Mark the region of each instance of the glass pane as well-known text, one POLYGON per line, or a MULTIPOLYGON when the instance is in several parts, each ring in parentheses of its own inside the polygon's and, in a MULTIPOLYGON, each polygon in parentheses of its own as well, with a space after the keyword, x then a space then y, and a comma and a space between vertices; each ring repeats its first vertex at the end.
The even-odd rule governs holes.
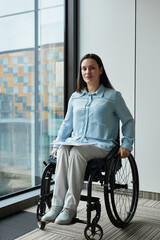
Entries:
POLYGON ((29 48, 33 48, 34 46, 34 13, 25 13, 27 14, 23 14, 12 16, 1 18, 0 19, 0 52, 5 51, 18 49, 29 48))
POLYGON ((48 44, 53 43, 63 43, 64 41, 64 6, 60 6, 62 7, 55 7, 50 9, 46 9, 39 12, 40 26, 39 35, 39 39, 40 45, 48 44))
POLYGON ((39 8, 44 8, 56 6, 64 5, 64 0, 39 0, 39 8))
POLYGON ((11 0, 0 0, 0 16, 2 16, 16 13, 21 12, 32 10, 34 10, 34 1, 32 0, 22 1, 24 0, 13 0, 15 1, 11 0))
POLYGON ((51 143, 56 137, 64 115, 64 30, 64 6, 59 7, 55 6, 61 16, 58 16, 54 8, 44 10, 43 15, 39 10, 39 19, 40 23, 38 27, 40 32, 38 55, 38 61, 35 63, 34 38, 34 13, 23 14, 15 16, 0 18, 0 86, 0 178, 2 185, 0 191, 0 196, 35 186, 40 183, 43 170, 43 161, 48 159, 48 156, 51 150, 51 143), (38 66, 39 71, 38 78, 35 80, 35 70, 38 66), (48 33, 48 38, 44 37, 44 33, 48 33), (38 107, 35 103, 35 99, 38 99, 38 107), (47 20, 45 14, 49 14, 49 19, 47 20), (38 92, 35 85, 38 85, 38 92), (10 28, 14 27, 14 31, 10 28), (56 34, 56 37, 51 35, 56 34))
POLYGON ((0 134, 0 151, 1 155, 0 162, 0 181, 2 181, 2 185, 0 189, 0 196, 24 189, 32 186, 35 180, 33 177, 33 164, 30 163, 34 160, 34 94, 34 51, 20 51, 22 52, 17 52, 0 55, 0 134))
POLYGON ((40 151, 39 154, 40 164, 42 164, 42 161, 47 160, 49 154, 53 145, 49 144, 56 138, 58 131, 64 117, 64 29, 64 6, 60 7, 39 11, 40 27, 39 25, 40 30, 39 45, 40 46, 39 51, 39 94, 40 100, 39 104, 40 118, 40 141, 39 146, 40 151))
POLYGON ((9 111, 16 111, 14 110, 30 111, 34 109, 34 101, 33 97, 34 87, 34 51, 32 50, 29 51, 25 50, 27 51, 11 52, 13 53, 0 54, 0 92, 3 97, 3 99, 1 96, 0 106, 0 110, 4 111, 5 110, 8 112, 5 114, 9 114, 8 110, 9 111), (5 102, 2 102, 2 98, 3 100, 5 102))
POLYGON ((6 110, 1 110, 0 115, 1 113, 0 124, 0 150, 1 154, 0 167, 0 180, 1 184, 0 191, 0 196, 12 193, 32 186, 32 171, 34 170, 31 163, 34 157, 33 141, 32 137, 34 129, 33 118, 34 120, 34 115, 32 112, 18 111, 11 111, 11 107, 15 104, 13 103, 14 98, 12 94, 1 94, 1 106, 6 110))

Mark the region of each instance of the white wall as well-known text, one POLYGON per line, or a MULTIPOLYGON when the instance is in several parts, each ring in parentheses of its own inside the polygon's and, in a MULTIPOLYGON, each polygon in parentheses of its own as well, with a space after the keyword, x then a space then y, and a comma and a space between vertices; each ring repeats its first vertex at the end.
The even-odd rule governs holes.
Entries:
POLYGON ((136 138, 136 156, 138 163, 141 176, 141 188, 153 192, 160 192, 160 123, 160 0, 142 0, 137 2, 137 68, 136 85, 137 85, 136 92, 136 138))
POLYGON ((79 56, 80 58, 87 53, 95 53, 101 57, 105 67, 107 75, 115 88, 119 90, 127 101, 129 107, 133 114, 134 87, 134 21, 134 0, 119 0, 121 1, 113 0, 80 0, 80 21, 79 30, 80 28, 79 37, 79 56))
POLYGON ((160 60, 160 26, 157 25, 160 23, 160 0, 153 0, 145 0, 137 1, 137 37, 136 44, 137 48, 136 55, 137 66, 136 83, 134 74, 135 52, 135 0, 80 0, 79 15, 79 58, 88 53, 96 53, 102 58, 105 68, 111 82, 115 88, 121 92, 125 100, 133 115, 136 110, 136 132, 135 157, 138 165, 140 180, 140 190, 155 192, 160 192, 160 178, 158 172, 160 168, 159 152, 158 148, 160 128, 160 109, 158 107, 160 100, 160 96, 158 92, 160 85, 160 81, 157 80, 160 75, 160 70, 159 66, 160 60), (136 100, 136 107, 134 104, 136 100))

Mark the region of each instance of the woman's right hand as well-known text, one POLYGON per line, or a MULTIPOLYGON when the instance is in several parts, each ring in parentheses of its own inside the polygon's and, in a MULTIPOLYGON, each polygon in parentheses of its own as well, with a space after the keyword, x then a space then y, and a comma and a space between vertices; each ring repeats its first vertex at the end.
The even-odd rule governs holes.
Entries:
POLYGON ((54 147, 53 148, 51 152, 51 155, 53 155, 57 152, 58 148, 54 147))

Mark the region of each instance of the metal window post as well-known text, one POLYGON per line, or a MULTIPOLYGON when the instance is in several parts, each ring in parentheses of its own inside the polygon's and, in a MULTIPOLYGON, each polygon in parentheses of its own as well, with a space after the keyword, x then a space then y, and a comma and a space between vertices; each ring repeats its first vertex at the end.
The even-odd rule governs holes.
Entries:
POLYGON ((35 16, 35 25, 34 23, 35 29, 34 28, 35 38, 35 52, 34 57, 35 57, 34 61, 35 65, 34 80, 35 88, 34 95, 35 93, 34 104, 35 104, 34 107, 34 153, 33 162, 31 163, 32 169, 32 186, 35 186, 40 183, 36 180, 38 176, 38 165, 39 147, 39 115, 38 104, 39 100, 38 91, 39 84, 38 77, 38 0, 35 0, 35 12, 34 10, 35 16))

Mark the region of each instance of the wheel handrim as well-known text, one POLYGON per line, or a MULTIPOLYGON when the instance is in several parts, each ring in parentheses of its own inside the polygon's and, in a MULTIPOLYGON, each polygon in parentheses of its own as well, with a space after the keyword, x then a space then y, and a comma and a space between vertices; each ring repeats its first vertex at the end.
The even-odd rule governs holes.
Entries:
POLYGON ((114 173, 114 177, 112 176, 111 182, 112 180, 112 185, 116 186, 114 190, 114 187, 111 191, 111 199, 113 207, 114 213, 118 221, 125 223, 128 223, 132 218, 136 209, 137 203, 137 193, 138 195, 137 188, 137 178, 135 169, 133 169, 133 165, 131 159, 129 158, 124 158, 122 159, 121 160, 121 167, 117 172, 116 167, 118 163, 116 163, 114 173))

